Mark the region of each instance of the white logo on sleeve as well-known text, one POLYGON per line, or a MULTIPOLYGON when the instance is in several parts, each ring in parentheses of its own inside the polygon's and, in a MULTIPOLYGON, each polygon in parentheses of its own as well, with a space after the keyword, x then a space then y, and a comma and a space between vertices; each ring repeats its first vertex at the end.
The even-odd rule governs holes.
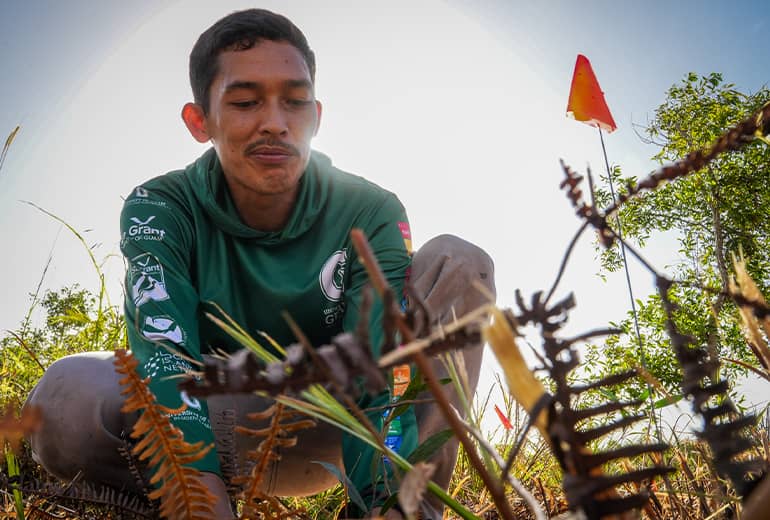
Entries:
POLYGON ((131 217, 130 220, 136 224, 139 225, 144 225, 148 224, 157 217, 153 216, 150 216, 147 220, 143 221, 138 218, 139 217, 131 217))
POLYGON ((344 281, 347 256, 346 248, 335 252, 326 260, 319 274, 319 283, 322 291, 326 298, 331 301, 336 302, 340 300, 344 291, 344 281))
POLYGON ((163 376, 168 374, 191 373, 193 369, 192 365, 178 355, 168 352, 163 349, 158 349, 147 361, 143 366, 146 373, 149 377, 163 376))
POLYGON ((170 299, 167 291, 164 276, 163 269, 157 258, 149 253, 144 253, 137 256, 132 259, 128 269, 128 280, 132 301, 138 307, 150 301, 162 301, 170 299))
POLYGON ((132 217, 129 219, 133 224, 123 234, 122 240, 124 244, 128 240, 138 241, 143 240, 161 241, 165 238, 166 230, 148 225, 157 217, 154 215, 144 220, 137 217, 132 217))
POLYGON ((137 186, 135 190, 135 195, 138 197, 145 198, 149 196, 149 195, 148 191, 144 188, 140 186, 137 186))
POLYGON ((144 337, 152 341, 167 340, 180 345, 184 345, 184 333, 180 326, 172 319, 168 316, 160 316, 156 317, 147 317, 140 331, 144 337))
POLYGON ((202 406, 200 402, 197 398, 189 396, 186 391, 181 391, 180 394, 181 400, 188 405, 188 407, 193 409, 200 410, 202 406))

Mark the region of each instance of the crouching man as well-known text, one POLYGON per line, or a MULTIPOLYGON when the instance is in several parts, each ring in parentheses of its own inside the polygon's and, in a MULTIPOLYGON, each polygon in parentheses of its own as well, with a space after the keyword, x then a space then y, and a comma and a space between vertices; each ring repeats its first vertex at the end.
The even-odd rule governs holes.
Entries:
MULTIPOLYGON (((230 395, 198 400, 179 392, 175 376, 194 367, 159 344, 164 343, 196 361, 216 349, 232 352, 242 348, 205 315, 226 313, 252 335, 263 330, 283 346, 296 341, 280 313, 288 311, 314 345, 322 345, 341 332, 355 330, 367 275, 350 241, 350 229, 362 228, 392 288, 401 295, 408 280, 438 319, 446 323, 486 302, 473 283, 480 282, 494 294, 493 263, 482 250, 458 238, 446 235, 434 238, 412 255, 409 226, 404 208, 395 195, 362 178, 336 169, 329 158, 311 149, 311 141, 319 129, 322 107, 314 95, 315 59, 303 33, 285 17, 265 10, 252 9, 225 16, 201 35, 190 54, 190 79, 194 100, 183 107, 181 116, 194 139, 213 146, 187 168, 154 178, 135 188, 126 200, 121 217, 122 251, 127 261, 125 313, 130 347, 159 402, 173 408, 187 402, 186 412, 170 417, 188 442, 221 442, 220 421, 227 410, 234 411, 237 423, 250 425, 244 415, 267 408, 268 400, 251 395, 230 395)), ((119 450, 137 418, 120 412, 123 403, 111 352, 68 356, 52 364, 27 401, 42 408, 45 424, 30 440, 36 459, 52 474, 68 480, 81 470, 85 480, 134 491, 137 486, 119 450)), ((395 485, 388 464, 366 444, 320 423, 318 427, 300 432, 297 446, 283 450, 263 480, 264 492, 277 496, 311 495, 336 484, 336 478, 314 461, 326 461, 344 469, 369 509, 353 513, 360 517, 375 515, 395 485)), ((436 405, 417 404, 401 417, 402 437, 398 451, 406 457, 423 440, 448 427, 436 405)), ((202 472, 201 480, 217 497, 216 518, 233 517, 216 449, 192 465, 202 472)), ((457 440, 447 443, 431 460, 438 466, 433 480, 447 488, 457 457, 457 440)), ((480 345, 463 351, 471 389, 476 389, 482 354, 480 345)), ((383 341, 381 304, 375 304, 369 317, 375 358, 383 341)), ((235 435, 239 467, 255 441, 235 435)), ((430 499, 423 506, 423 518, 441 519, 441 504, 430 499)), ((376 408, 388 402, 388 395, 362 397, 361 408, 376 408)), ((376 425, 382 425, 382 408, 368 414, 376 425)), ((441 376, 447 374, 437 359, 433 366, 441 376)), ((397 510, 390 510, 385 518, 403 518, 397 510)), ((450 391, 455 406, 460 400, 450 391)))

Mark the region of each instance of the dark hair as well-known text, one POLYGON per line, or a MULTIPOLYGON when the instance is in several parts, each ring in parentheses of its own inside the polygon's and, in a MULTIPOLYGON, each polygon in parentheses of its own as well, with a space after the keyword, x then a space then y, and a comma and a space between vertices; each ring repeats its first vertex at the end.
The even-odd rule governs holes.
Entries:
POLYGON ((250 9, 235 12, 222 18, 200 35, 190 54, 189 67, 190 82, 195 102, 203 108, 204 112, 208 112, 209 98, 209 89, 218 71, 218 58, 220 53, 227 50, 248 50, 261 40, 284 41, 294 46, 302 55, 309 69, 311 81, 315 81, 315 57, 303 33, 288 18, 264 9, 250 9))

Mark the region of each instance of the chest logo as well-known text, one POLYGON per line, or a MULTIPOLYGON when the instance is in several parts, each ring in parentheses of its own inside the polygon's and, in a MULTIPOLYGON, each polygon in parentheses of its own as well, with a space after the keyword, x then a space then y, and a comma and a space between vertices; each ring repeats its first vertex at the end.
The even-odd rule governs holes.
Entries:
POLYGON ((319 283, 322 291, 326 298, 332 302, 336 302, 341 300, 344 289, 344 281, 347 257, 346 248, 335 252, 328 258, 321 269, 319 276, 319 283))

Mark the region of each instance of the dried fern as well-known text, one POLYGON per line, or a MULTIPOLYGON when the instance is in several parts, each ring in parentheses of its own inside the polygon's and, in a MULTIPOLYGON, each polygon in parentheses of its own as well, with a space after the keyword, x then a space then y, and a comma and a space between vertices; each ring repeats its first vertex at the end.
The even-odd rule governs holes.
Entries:
POLYGON ((6 441, 10 445, 12 450, 16 452, 22 439, 27 435, 38 429, 42 421, 42 417, 39 407, 30 406, 24 407, 18 417, 12 404, 8 403, 4 414, 0 415, 0 447, 4 446, 6 441))
MULTIPOLYGON (((91 505, 98 504, 115 511, 117 518, 153 519, 157 517, 157 511, 142 497, 122 492, 107 486, 97 486, 87 483, 64 484, 40 481, 35 479, 24 479, 12 482, 0 472, 0 489, 17 489, 27 496, 43 497, 49 499, 56 499, 55 507, 64 509, 64 505, 91 505)), ((36 512, 40 515, 49 513, 31 502, 27 507, 28 518, 33 518, 28 514, 36 512)))
POLYGON ((152 491, 151 487, 145 477, 145 471, 146 467, 137 460, 131 452, 132 446, 127 439, 121 437, 121 445, 116 449, 125 460, 128 466, 129 471, 134 479, 138 489, 140 490, 144 496, 148 496, 152 491))
MULTIPOLYGON (((770 337, 770 317, 766 316, 758 318, 755 308, 749 305, 738 302, 738 308, 748 344, 764 371, 770 373, 770 347, 767 342, 770 337)), ((742 296, 744 301, 752 301, 767 307, 765 299, 746 269, 745 260, 733 257, 735 272, 735 277, 730 280, 730 290, 733 296, 742 296)))
POLYGON ((279 449, 294 447, 298 441, 294 433, 303 429, 314 427, 317 423, 310 419, 295 420, 300 413, 280 403, 275 403, 265 410, 247 415, 253 421, 263 421, 269 418, 270 422, 266 428, 254 429, 238 426, 234 427, 237 433, 254 437, 263 438, 255 450, 250 451, 247 456, 254 463, 249 476, 240 476, 233 479, 234 484, 245 484, 241 497, 245 501, 242 518, 247 518, 279 520, 296 516, 298 511, 290 511, 278 500, 259 490, 271 462, 280 459, 279 449))
POLYGON ((201 459, 213 446, 203 446, 203 441, 191 444, 184 441, 181 431, 170 423, 169 416, 185 410, 186 404, 176 410, 158 404, 154 395, 147 386, 149 378, 141 379, 135 370, 139 362, 124 350, 120 349, 115 352, 116 372, 124 376, 120 381, 121 386, 125 387, 121 394, 126 396, 126 402, 122 409, 124 413, 143 411, 130 436, 140 440, 132 451, 141 460, 147 460, 149 465, 157 468, 149 483, 160 486, 148 496, 152 500, 161 499, 160 513, 162 517, 174 519, 202 519, 215 517, 212 504, 217 500, 200 481, 200 471, 186 465, 201 459))
POLYGON ((713 456, 713 464, 719 476, 731 482, 736 492, 742 497, 746 498, 765 474, 766 464, 763 460, 750 456, 760 442, 750 435, 748 429, 756 423, 756 418, 753 414, 741 412, 729 396, 729 381, 718 377, 719 359, 711 357, 706 348, 697 344, 694 338, 679 329, 673 318, 678 310, 678 304, 668 297, 673 282, 658 276, 657 284, 666 318, 666 324, 673 348, 682 370, 681 392, 686 396, 692 396, 692 411, 703 420, 703 427, 695 434, 709 445, 713 456))
MULTIPOLYGON (((645 482, 674 470, 658 464, 635 471, 628 463, 626 471, 609 471, 608 464, 616 461, 621 466, 628 458, 651 453, 654 459, 660 460, 659 454, 668 447, 663 444, 638 444, 626 443, 618 449, 596 450, 590 447, 591 443, 608 435, 622 436, 623 430, 645 417, 633 413, 632 408, 640 402, 607 402, 591 407, 577 407, 576 403, 580 395, 590 390, 622 383, 634 376, 632 372, 612 375, 584 386, 573 385, 569 380, 569 373, 579 365, 579 358, 575 344, 590 338, 617 333, 614 329, 594 330, 573 338, 563 339, 557 335, 567 320, 568 313, 575 305, 571 294, 561 301, 549 306, 543 301, 541 292, 536 292, 527 306, 518 290, 515 298, 520 310, 518 315, 496 311, 494 324, 483 330, 495 354, 501 353, 500 359, 513 395, 529 412, 533 425, 537 426, 549 441, 553 452, 564 471, 563 487, 571 509, 581 510, 588 519, 636 517, 636 510, 647 506, 650 495, 645 482), (516 327, 531 324, 538 327, 542 339, 547 369, 554 383, 554 396, 548 395, 540 382, 528 371, 521 356, 513 352, 517 349, 514 333, 516 327), (596 417, 605 418, 598 427, 588 426, 586 421, 596 417), (621 419, 610 421, 613 414, 623 414, 621 419)), ((505 475, 512 462, 508 462, 504 471, 505 475)))

